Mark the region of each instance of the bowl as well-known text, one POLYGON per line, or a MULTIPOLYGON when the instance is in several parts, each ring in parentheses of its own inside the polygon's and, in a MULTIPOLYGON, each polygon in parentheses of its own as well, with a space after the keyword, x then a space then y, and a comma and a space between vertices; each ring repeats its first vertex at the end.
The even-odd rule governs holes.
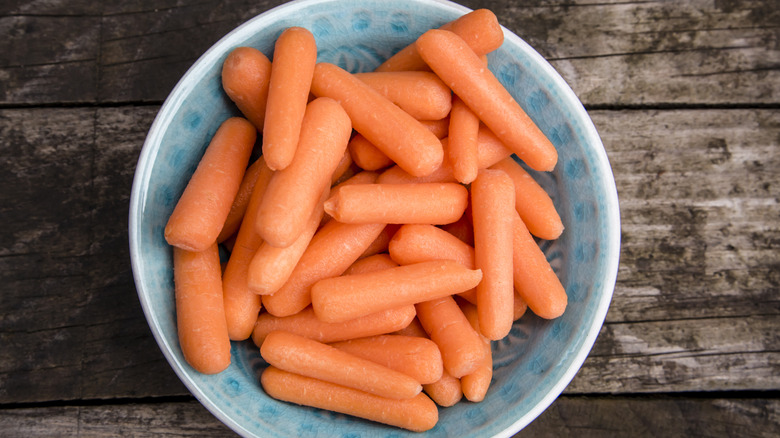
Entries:
MULTIPOLYGON (((270 57, 276 37, 288 26, 302 26, 312 31, 318 43, 318 61, 332 62, 352 72, 369 71, 428 29, 440 26, 470 10, 455 3, 433 0, 366 1, 362 0, 314 0, 290 2, 257 16, 226 35, 197 60, 166 99, 150 129, 138 162, 132 188, 129 222, 129 238, 132 267, 139 298, 152 333, 174 371, 195 397, 216 417, 239 434, 248 437, 317 437, 417 436, 421 435, 332 412, 286 404, 267 397, 260 386, 258 376, 265 364, 251 341, 232 343, 232 365, 219 375, 201 375, 185 362, 177 340, 172 270, 172 252, 162 236, 165 224, 210 139, 223 119, 240 114, 221 89, 220 74, 222 61, 234 47, 253 46, 270 57)), ((554 401, 575 375, 591 349, 605 317, 612 295, 618 267, 620 228, 616 189, 607 156, 594 126, 579 100, 558 73, 522 39, 506 30, 504 46, 488 56, 491 69, 557 147, 560 159, 553 173, 532 173, 553 199, 567 229, 558 240, 539 242, 568 293, 569 304, 564 316, 548 322, 529 313, 515 323, 508 338, 494 344, 494 380, 483 403, 462 402, 441 410, 438 425, 423 435, 434 437, 475 436, 511 436, 529 423, 554 401)))

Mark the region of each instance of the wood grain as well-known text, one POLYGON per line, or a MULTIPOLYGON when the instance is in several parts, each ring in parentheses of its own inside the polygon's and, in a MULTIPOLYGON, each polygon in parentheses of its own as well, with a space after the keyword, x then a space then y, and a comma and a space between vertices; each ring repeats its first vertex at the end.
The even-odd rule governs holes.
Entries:
MULTIPOLYGON (((515 435, 516 438, 533 437, 553 437, 600 438, 606 436, 657 437, 689 436, 746 437, 775 437, 780 431, 780 400, 764 398, 727 398, 717 397, 709 399, 666 397, 639 398, 625 397, 564 397, 559 398, 531 424, 515 435)), ((6 436, 47 437, 55 430, 62 436, 97 437, 189 437, 193 436, 232 437, 238 436, 221 423, 196 401, 189 402, 137 403, 104 406, 82 405, 0 410, 0 428, 6 436)))
MULTIPOLYGON (((666 2, 601 2, 536 0, 528 2, 485 0, 461 2, 471 8, 491 8, 504 25, 527 41, 551 62, 587 106, 625 106, 714 105, 775 105, 780 103, 780 42, 778 38, 780 11, 773 3, 755 0, 666 2)), ((0 34, 11 36, 0 40, 0 105, 9 106, 62 103, 96 103, 161 102, 192 63, 229 30, 283 1, 210 0, 194 2, 151 1, 99 3, 65 1, 13 2, 0 10, 0 34)))

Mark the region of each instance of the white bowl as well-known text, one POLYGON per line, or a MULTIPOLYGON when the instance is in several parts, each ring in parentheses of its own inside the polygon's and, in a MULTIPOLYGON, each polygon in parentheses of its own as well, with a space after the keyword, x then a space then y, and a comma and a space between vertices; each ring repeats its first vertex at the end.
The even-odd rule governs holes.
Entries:
MULTIPOLYGON (((355 0, 316 0, 290 2, 260 15, 238 27, 210 48, 185 74, 165 102, 151 127, 138 162, 131 197, 129 224, 130 251, 135 282, 148 323, 164 355, 186 386, 216 417, 243 436, 299 437, 417 436, 421 435, 334 413, 287 404, 269 398, 259 385, 258 374, 265 365, 251 341, 233 343, 231 367, 217 375, 207 376, 194 371, 183 358, 177 339, 172 272, 172 253, 162 234, 169 216, 216 128, 228 117, 239 114, 222 89, 220 79, 221 64, 233 47, 253 46, 271 57, 274 41, 285 27, 301 26, 313 31, 318 44, 320 61, 333 62, 352 71, 368 71, 428 29, 439 26, 470 10, 454 3, 434 0, 361 1, 355 0)), ((491 69, 557 147, 560 159, 553 173, 532 173, 551 195, 567 229, 557 241, 539 242, 567 291, 569 304, 564 316, 550 322, 528 314, 515 323, 509 337, 494 344, 494 380, 483 403, 462 402, 450 408, 441 408, 439 424, 423 435, 441 437, 466 436, 511 436, 530 422, 553 402, 578 371, 593 345, 611 301, 618 265, 620 229, 617 195, 611 169, 600 138, 581 103, 557 72, 523 40, 505 29, 506 40, 501 48, 488 56, 491 69)))

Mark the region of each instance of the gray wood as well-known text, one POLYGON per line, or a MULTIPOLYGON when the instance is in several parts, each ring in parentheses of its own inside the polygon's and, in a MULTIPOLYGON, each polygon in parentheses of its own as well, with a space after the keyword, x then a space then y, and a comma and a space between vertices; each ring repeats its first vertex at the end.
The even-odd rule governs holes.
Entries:
MULTIPOLYGON (((620 195, 623 226, 623 252, 617 287, 605 327, 585 365, 566 391, 570 393, 644 393, 710 390, 778 390, 778 334, 778 204, 780 185, 776 150, 780 142, 780 112, 769 110, 687 110, 683 111, 594 111, 592 115, 610 156, 620 195)), ((127 246, 127 212, 132 174, 146 133, 156 113, 157 106, 125 106, 113 108, 65 108, 0 110, 1 167, 12 171, 0 173, 0 208, 5 232, 0 237, 0 280, 5 286, 0 305, 0 403, 180 395, 188 394, 165 362, 146 325, 133 286, 127 246)))
MULTIPOLYGON (((561 2, 549 1, 513 2, 487 0, 462 2, 472 8, 488 7, 496 12, 502 23, 536 48, 564 77, 587 106, 739 105, 770 105, 780 103, 780 46, 778 40, 779 7, 773 2, 746 0, 715 2, 700 0, 684 2, 561 2)), ((181 76, 204 51, 234 27, 282 2, 241 0, 193 2, 60 2, 12 2, 0 9, 0 34, 11 36, 0 40, 0 104, 5 106, 65 103, 161 102, 181 76)))
MULTIPOLYGON (((775 437, 780 431, 780 400, 764 398, 672 398, 666 397, 646 398, 610 397, 564 397, 559 398, 542 414, 514 437, 575 437, 579 438, 613 436, 652 437, 775 437)), ((28 408, 0 410, 0 433, 5 436, 48 437, 55 431, 61 436, 98 437, 156 437, 160 436, 175 437, 205 436, 212 437, 230 437, 237 436, 196 401, 147 404, 136 403, 119 405, 28 408)))

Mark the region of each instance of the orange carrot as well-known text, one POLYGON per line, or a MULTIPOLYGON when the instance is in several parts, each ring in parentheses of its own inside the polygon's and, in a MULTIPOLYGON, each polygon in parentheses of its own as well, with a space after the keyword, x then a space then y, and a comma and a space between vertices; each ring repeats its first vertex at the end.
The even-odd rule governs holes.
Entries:
POLYGON ((471 186, 471 204, 474 230, 475 252, 475 265, 485 272, 483 280, 477 287, 477 307, 479 312, 481 333, 489 339, 500 340, 510 332, 513 320, 513 290, 512 275, 513 271, 512 250, 513 221, 516 214, 514 210, 514 187, 510 178, 501 171, 487 169, 481 171, 471 186))
MULTIPOLYGON (((464 39, 473 51, 479 55, 484 55, 500 47, 503 42, 503 32, 494 13, 486 9, 478 9, 462 16, 455 20, 444 25, 440 29, 452 31, 464 39)), ((415 45, 411 44, 387 60, 374 71, 385 71, 424 70, 428 67, 419 54, 415 45)))
POLYGON ((492 166, 492 168, 504 171, 512 180, 515 186, 516 206, 517 211, 531 234, 542 239, 550 240, 557 239, 561 234, 564 228, 561 220, 549 195, 513 158, 509 157, 492 166))
POLYGON ((549 140, 503 86, 462 38, 452 32, 440 30, 430 30, 417 39, 416 46, 421 56, 433 70, 504 143, 508 147, 533 169, 543 171, 553 170, 557 160, 557 151, 549 140))
MULTIPOLYGON (((349 178, 332 187, 329 193, 328 198, 332 197, 341 187, 356 184, 370 184, 375 182, 378 176, 377 173, 370 171, 361 171, 349 178)), ((332 218, 329 214, 325 213, 324 212, 321 225, 323 225, 332 218)))
POLYGON ((166 242, 174 246, 192 251, 203 251, 215 243, 229 213, 233 200, 237 193, 256 138, 256 129, 246 119, 235 117, 224 121, 216 132, 169 219, 165 229, 166 242))
POLYGON ((417 316, 423 327, 433 341, 438 345, 441 352, 445 370, 454 377, 459 378, 475 371, 484 358, 484 347, 478 333, 473 329, 455 301, 451 296, 441 298, 416 304, 417 316))
POLYGON ((263 130, 271 70, 271 62, 262 52, 250 47, 238 47, 232 51, 224 61, 221 74, 223 88, 228 96, 236 105, 243 115, 259 130, 263 130))
POLYGON ((553 319, 563 314, 568 300, 565 289, 551 267, 544 254, 540 249, 517 213, 514 213, 513 261, 513 273, 514 286, 517 292, 537 316, 547 319, 553 319))
MULTIPOLYGON (((431 225, 415 224, 408 224, 402 226, 393 238, 388 246, 390 255, 397 263, 403 265, 434 260, 453 260, 470 269, 474 269, 474 249, 446 231, 431 225)), ((471 289, 457 294, 472 302, 476 302, 476 289, 471 289)))
POLYGON ((449 124, 449 116, 439 120, 420 120, 420 123, 430 130, 437 138, 442 139, 448 136, 449 124))
POLYGON ((354 164, 351 155, 347 149, 338 164, 331 177, 331 185, 334 185, 353 176, 357 172, 353 165, 354 164))
POLYGON ((254 325, 262 306, 260 297, 248 288, 248 267, 257 249, 262 243, 262 239, 257 233, 254 226, 254 221, 260 204, 273 173, 265 164, 263 157, 258 160, 260 164, 260 171, 251 195, 245 216, 240 228, 223 276, 222 287, 226 319, 231 340, 245 340, 251 335, 254 325))
POLYGON ((230 363, 230 345, 222 300, 220 265, 217 244, 213 245, 202 252, 193 252, 173 247, 175 299, 178 336, 183 355, 188 363, 199 372, 206 374, 215 374, 227 368, 230 363))
POLYGON ((275 294, 263 296, 263 304, 268 312, 276 316, 287 316, 297 313, 311 303, 311 288, 313 284, 322 279, 341 275, 365 250, 376 238, 384 228, 384 224, 364 224, 360 225, 344 224, 337 221, 330 221, 317 232, 287 281, 275 294))
POLYGON ((317 55, 317 47, 314 37, 309 30, 299 27, 291 27, 284 30, 276 41, 272 63, 263 134, 263 154, 269 167, 273 170, 280 170, 286 168, 292 162, 297 146, 303 119, 306 108, 317 55))
POLYGON ((326 344, 284 331, 273 331, 267 336, 260 349, 261 355, 266 362, 279 369, 370 393, 378 396, 396 399, 407 399, 415 396, 422 391, 421 384, 411 377, 407 375, 371 361, 343 351, 326 344))
MULTIPOLYGON (((378 183, 392 183, 396 184, 409 183, 450 182, 456 182, 449 160, 445 160, 440 167, 430 174, 423 177, 415 177, 409 174, 399 167, 395 166, 389 168, 383 172, 377 180, 378 183)), ((481 124, 478 133, 478 155, 479 169, 490 167, 504 158, 508 157, 513 153, 486 127, 481 124)), ((444 149, 448 148, 449 138, 444 138, 442 144, 444 149)))
POLYGON ((513 314, 514 312, 513 320, 516 321, 520 319, 526 312, 528 307, 526 303, 516 290, 514 292, 514 297, 513 314))
POLYGON ((454 177, 461 183, 470 184, 476 177, 479 169, 478 152, 478 134, 480 122, 476 115, 457 96, 453 95, 452 100, 452 110, 450 116, 450 121, 447 154, 454 177))
POLYGON ((473 227, 471 221, 470 207, 466 211, 458 221, 441 226, 442 229, 453 235, 466 244, 473 247, 474 242, 473 237, 473 227))
MULTIPOLYGON (((492 379, 493 369, 491 344, 490 340, 481 335, 485 353, 483 361, 473 373, 466 375, 461 378, 462 391, 468 400, 474 402, 479 402, 483 400, 489 388, 492 379)), ((460 303, 461 309, 475 331, 480 332, 478 313, 476 307, 468 303, 460 303)))
POLYGON ((349 150, 353 160, 362 169, 371 171, 381 169, 389 166, 395 163, 390 158, 370 142, 364 137, 358 133, 353 136, 349 143, 349 150))
POLYGON ((261 381, 263 388, 271 397, 296 404, 334 411, 418 432, 422 432, 433 428, 438 420, 438 411, 435 404, 426 396, 421 393, 413 398, 401 400, 381 397, 354 389, 280 370, 274 367, 268 367, 262 372, 261 381))
POLYGON ((419 120, 440 120, 448 115, 452 107, 451 98, 451 90, 434 73, 421 71, 399 71, 397 72, 375 72, 357 73, 355 76, 415 118, 419 120))
MULTIPOLYGON (((444 407, 454 406, 463 396, 460 379, 458 379, 449 374, 446 369, 443 369, 441 378, 435 382, 423 385, 423 389, 437 405, 444 407)), ((408 326, 393 333, 396 335, 420 337, 428 340, 428 336, 418 319, 414 318, 408 326)))
POLYGON ((323 190, 330 185, 332 174, 344 154, 351 132, 351 124, 348 116, 337 102, 328 98, 317 98, 307 106, 303 121, 295 158, 289 166, 275 173, 269 184, 258 213, 255 225, 263 239, 272 246, 281 247, 289 246, 298 238, 311 215, 323 190))
POLYGON ((268 313, 262 313, 258 318, 252 336, 253 342, 260 348, 269 333, 275 330, 281 330, 299 335, 325 343, 337 342, 351 339, 395 332, 409 325, 415 316, 415 307, 410 305, 384 311, 341 323, 326 323, 317 319, 311 306, 288 317, 276 317, 268 313))
POLYGON ((261 159, 258 159, 247 168, 245 172, 237 193, 221 231, 217 238, 217 243, 222 243, 237 232, 241 224, 256 181, 261 169, 261 159))
POLYGON ((318 318, 326 322, 341 322, 387 309, 434 299, 471 289, 481 281, 481 272, 477 270, 469 270, 458 263, 448 260, 412 264, 368 273, 322 279, 311 287, 312 306, 318 318))
POLYGON ((403 265, 435 260, 452 260, 457 262, 469 269, 474 269, 474 249, 446 231, 431 225, 419 224, 406 224, 399 229, 389 243, 389 255, 396 263, 403 265))
POLYGON ((462 399, 463 394, 461 380, 452 376, 446 369, 443 370, 442 377, 436 382, 423 385, 424 392, 438 405, 444 407, 449 407, 454 405, 462 399))
POLYGON ((459 184, 449 183, 429 183, 427 184, 375 184, 345 186, 325 203, 325 211, 337 220, 346 223, 416 223, 443 224, 457 221, 465 210, 468 200, 468 190, 459 184))
POLYGON ((380 335, 356 339, 331 344, 334 348, 377 363, 389 368, 405 374, 424 384, 434 383, 441 378, 443 370, 441 355, 437 345, 429 339, 420 337, 393 335, 380 335))
POLYGON ((373 272, 398 266, 398 264, 391 259, 389 255, 385 254, 376 254, 361 259, 352 264, 342 275, 349 275, 373 272))
POLYGON ((250 290, 255 293, 261 295, 273 294, 280 289, 289 278, 318 228, 323 216, 323 204, 330 189, 325 189, 318 203, 301 234, 291 245, 283 248, 275 247, 263 242, 259 247, 249 263, 246 281, 250 290))
POLYGON ((440 166, 443 160, 443 150, 437 137, 414 118, 364 83, 346 71, 332 64, 319 63, 315 68, 312 90, 314 95, 331 97, 339 101, 349 115, 356 130, 405 170, 415 176, 426 175, 440 166))
POLYGON ((400 224, 387 224, 377 238, 369 246, 360 257, 366 257, 388 251, 389 242, 400 227, 400 224))

